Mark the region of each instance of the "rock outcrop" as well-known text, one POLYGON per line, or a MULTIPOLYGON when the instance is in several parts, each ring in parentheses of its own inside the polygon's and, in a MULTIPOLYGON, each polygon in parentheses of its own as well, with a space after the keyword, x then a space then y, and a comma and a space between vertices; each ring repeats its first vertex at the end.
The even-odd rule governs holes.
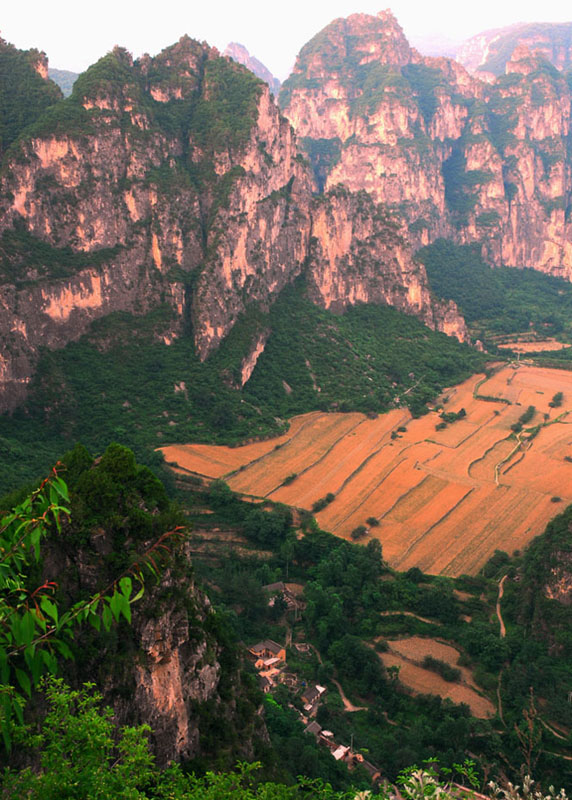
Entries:
POLYGON ((93 320, 115 310, 144 313, 159 302, 170 302, 179 320, 171 334, 180 332, 191 316, 197 349, 204 358, 220 342, 249 302, 267 302, 298 273, 307 255, 311 177, 297 154, 292 129, 280 115, 267 87, 243 68, 219 56, 215 50, 186 38, 153 59, 146 57, 134 64, 128 53, 117 48, 77 80, 72 97, 60 104, 60 114, 46 117, 5 160, 2 184, 0 224, 5 258, 1 306, 3 409, 13 407, 21 398, 40 344, 53 348, 79 337, 93 320), (62 281, 62 262, 79 255, 85 270, 70 268, 62 281), (33 249, 49 250, 50 264, 36 266, 33 249))
POLYGON ((255 741, 268 735, 259 711, 259 697, 242 675, 241 651, 194 578, 190 542, 184 539, 183 528, 172 528, 183 520, 175 508, 170 505, 163 487, 150 471, 137 465, 130 450, 113 444, 95 461, 80 444, 64 457, 70 478, 71 518, 63 523, 61 534, 50 540, 43 553, 44 579, 56 581, 64 605, 70 598, 89 597, 109 588, 121 574, 129 575, 138 587, 136 575, 153 558, 157 579, 147 580, 141 597, 131 604, 131 623, 118 619, 110 630, 82 626, 72 644, 75 660, 61 663, 66 681, 76 686, 95 679, 119 726, 149 724, 152 749, 159 765, 164 766, 171 761, 187 761, 206 754, 215 757, 209 748, 217 746, 225 750, 230 766, 235 758, 252 758, 255 741), (223 728, 214 745, 208 733, 214 725, 223 728))
POLYGON ((567 81, 550 63, 520 44, 506 63, 506 73, 490 85, 471 76, 462 66, 447 58, 423 58, 410 47, 391 12, 382 12, 376 16, 357 15, 334 21, 301 50, 293 75, 284 83, 280 98, 283 109, 297 131, 320 186, 326 192, 340 183, 354 194, 362 190, 408 223, 407 242, 415 248, 442 235, 461 243, 481 243, 484 256, 493 264, 532 268, 568 279, 572 277, 572 229, 568 220, 572 197, 569 144, 571 93, 567 81))
POLYGON ((455 336, 461 341, 469 341, 467 329, 454 303, 448 305, 434 301, 430 293, 426 274, 412 258, 411 250, 406 241, 407 230, 395 216, 390 214, 365 191, 352 192, 338 186, 323 196, 315 199, 312 211, 312 267, 307 276, 309 297, 317 304, 337 312, 357 303, 369 303, 390 305, 404 312, 417 315, 430 327, 455 336))
POLYGON ((238 63, 246 67, 262 80, 267 83, 272 92, 277 95, 281 86, 281 81, 273 75, 267 67, 255 57, 251 55, 245 46, 236 42, 232 42, 227 45, 224 51, 223 55, 231 58, 238 63))
MULTIPOLYGON (((391 245, 388 231, 402 223, 387 220, 404 205, 425 210, 442 191, 442 178, 436 166, 431 177, 421 168, 421 156, 412 158, 380 150, 375 169, 391 170, 395 176, 407 166, 413 187, 395 180, 391 191, 381 192, 356 175, 363 165, 363 147, 349 148, 326 182, 328 191, 341 181, 350 191, 344 197, 331 191, 316 204, 311 197, 320 186, 298 148, 293 128, 281 114, 267 86, 244 68, 205 45, 186 37, 154 58, 146 56, 135 62, 127 51, 116 48, 76 80, 72 94, 27 128, 4 160, 0 189, 0 253, 2 261, 0 317, 2 409, 12 408, 23 398, 40 346, 59 347, 83 334, 93 320, 115 311, 141 314, 164 302, 175 312, 164 342, 191 330, 199 357, 207 359, 250 304, 265 308, 304 270, 317 303, 338 308, 357 302, 388 302, 464 339, 464 323, 451 307, 439 308, 429 293, 423 265, 415 264, 403 230, 391 245), (354 270, 364 246, 368 252, 367 263, 354 270), (343 242, 334 243, 339 225, 345 230, 343 242), (356 241, 347 240, 346 231, 355 229, 356 241), (360 220, 350 218, 359 205, 360 220)), ((371 69, 393 70, 395 63, 406 67, 419 59, 386 13, 375 19, 362 15, 337 26, 344 37, 357 24, 356 51, 371 69), (385 32, 379 44, 376 29, 380 24, 385 32)), ((407 136, 416 152, 414 135, 421 116, 413 104, 405 111, 397 94, 390 110, 374 122, 368 146, 387 128, 394 145, 407 136)), ((338 57, 338 33, 330 39, 333 50, 319 56, 321 75, 325 81, 338 57)), ((295 120, 305 141, 317 135, 316 121, 295 120)), ((311 115, 317 114, 324 97, 311 99, 311 115)), ((441 123, 444 137, 455 122, 448 118, 441 123)), ((358 136, 367 137, 367 123, 362 122, 358 136)), ((336 111, 329 124, 343 126, 336 111)), ((340 114, 350 121, 342 96, 340 114)))
POLYGON ((482 32, 468 39, 457 51, 456 58, 466 69, 486 80, 493 80, 497 76, 504 74, 506 66, 514 49, 519 45, 524 45, 561 70, 568 70, 572 64, 572 23, 520 23, 506 27, 482 32))

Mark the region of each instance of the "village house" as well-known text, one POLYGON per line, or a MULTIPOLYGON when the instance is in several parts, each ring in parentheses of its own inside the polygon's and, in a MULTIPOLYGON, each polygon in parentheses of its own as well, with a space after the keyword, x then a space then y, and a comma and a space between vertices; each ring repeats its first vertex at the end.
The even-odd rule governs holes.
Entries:
POLYGON ((314 685, 306 689, 301 696, 301 699, 304 704, 304 710, 309 713, 316 711, 319 700, 326 694, 327 690, 324 686, 314 685))
POLYGON ((285 647, 269 639, 258 643, 248 649, 250 654, 254 657, 256 661, 260 660, 265 661, 272 659, 277 659, 277 663, 285 663, 286 659, 286 651, 285 647))
POLYGON ((320 734, 322 730, 322 728, 317 721, 313 721, 305 728, 304 732, 312 734, 318 740, 320 734))
POLYGON ((269 584, 262 587, 262 589, 266 594, 271 596, 267 604, 272 608, 274 605, 277 597, 282 597, 288 610, 297 613, 306 607, 306 603, 299 598, 287 587, 285 583, 280 581, 275 583, 269 584))
POLYGON ((349 746, 343 745, 339 745, 336 749, 332 751, 333 758, 339 761, 345 759, 350 750, 349 746))

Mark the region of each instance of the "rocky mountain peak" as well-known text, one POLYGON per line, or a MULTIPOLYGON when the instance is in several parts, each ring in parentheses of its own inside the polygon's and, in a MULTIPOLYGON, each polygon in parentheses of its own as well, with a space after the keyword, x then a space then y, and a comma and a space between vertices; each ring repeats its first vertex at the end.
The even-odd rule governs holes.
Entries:
POLYGON ((36 60, 31 63, 37 73, 45 80, 48 80, 48 58, 44 52, 38 52, 36 60))
POLYGON ((236 42, 232 42, 227 45, 222 55, 231 58, 238 63, 244 65, 258 77, 269 85, 272 92, 277 95, 281 86, 280 80, 275 77, 265 65, 249 53, 248 49, 242 44, 236 42))
POLYGON ((140 67, 146 75, 148 81, 149 91, 154 100, 161 102, 184 99, 198 90, 200 83, 204 61, 210 57, 218 57, 218 51, 185 35, 173 45, 166 48, 153 58, 148 57, 144 63, 140 62, 140 67))
POLYGON ((537 69, 539 60, 531 51, 529 47, 522 43, 517 45, 513 51, 509 61, 507 61, 505 69, 507 74, 516 73, 524 75, 529 75, 537 69))

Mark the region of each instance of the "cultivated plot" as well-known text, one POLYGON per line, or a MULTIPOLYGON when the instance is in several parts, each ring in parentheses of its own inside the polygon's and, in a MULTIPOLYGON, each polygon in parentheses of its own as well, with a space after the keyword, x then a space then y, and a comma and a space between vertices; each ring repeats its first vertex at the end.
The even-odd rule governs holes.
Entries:
POLYGON ((459 652, 451 646, 433 639, 416 637, 388 642, 390 650, 380 655, 385 667, 398 667, 400 681, 414 692, 421 694, 434 694, 451 700, 456 703, 467 703, 474 717, 485 718, 493 716, 496 710, 489 700, 478 693, 470 670, 457 667, 459 652), (421 667, 426 655, 460 669, 461 675, 458 681, 447 681, 434 671, 421 667))
POLYGON ((224 478, 235 491, 288 504, 311 511, 315 503, 330 494, 334 499, 315 515, 321 527, 344 538, 379 539, 388 562, 400 570, 416 566, 429 573, 454 575, 477 572, 496 549, 514 552, 542 532, 547 522, 572 500, 572 372, 521 365, 501 366, 491 377, 477 376, 444 392, 440 401, 444 412, 466 411, 458 420, 437 431, 442 421, 437 410, 413 420, 406 409, 397 409, 371 420, 359 413, 341 414, 312 413, 293 419, 288 433, 278 438, 234 448, 194 445, 163 448, 167 460, 188 471, 212 478, 224 478), (534 411, 521 430, 512 430, 531 405, 534 411))

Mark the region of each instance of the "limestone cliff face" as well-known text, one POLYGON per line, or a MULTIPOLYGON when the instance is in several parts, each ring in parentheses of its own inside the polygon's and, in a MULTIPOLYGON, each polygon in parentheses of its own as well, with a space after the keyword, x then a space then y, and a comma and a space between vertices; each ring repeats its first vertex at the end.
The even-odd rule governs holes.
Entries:
POLYGON ((249 303, 265 304, 299 273, 307 255, 311 224, 309 210, 311 191, 311 180, 308 170, 299 159, 292 130, 271 98, 269 90, 265 86, 259 100, 257 123, 246 146, 233 166, 225 153, 217 159, 217 171, 229 173, 233 168, 237 175, 230 189, 226 206, 219 210, 210 234, 209 255, 203 265, 193 300, 193 316, 199 353, 204 357, 217 346, 249 303))
POLYGON ((467 160, 466 170, 481 171, 483 179, 474 196, 476 203, 460 236, 466 241, 483 241, 485 255, 493 262, 519 267, 527 266, 571 280, 572 274, 572 235, 568 215, 572 186, 568 146, 571 98, 567 83, 557 72, 523 46, 518 46, 507 66, 507 74, 490 88, 488 130, 483 127, 475 142, 464 149, 467 160))
POLYGON ((491 80, 496 76, 503 74, 511 53, 519 45, 525 45, 561 70, 569 69, 572 62, 572 23, 520 23, 508 27, 482 32, 466 41, 459 49, 456 56, 457 60, 470 71, 491 80))
MULTIPOLYGON (((53 349, 60 348, 83 333, 92 320, 115 311, 133 309, 144 312, 161 302, 158 285, 139 280, 142 276, 123 260, 116 263, 82 270, 71 279, 45 282, 20 288, 10 284, 0 287, 0 329, 4 335, 5 347, 0 355, 0 379, 1 395, 0 408, 11 408, 25 397, 27 385, 33 373, 37 349, 39 345, 53 349)), ((167 287, 169 301, 183 309, 183 296, 176 283, 167 287)))
MULTIPOLYGON (((210 702, 224 715, 224 706, 219 695, 219 685, 221 678, 220 645, 202 630, 211 612, 209 599, 191 583, 184 588, 194 606, 193 619, 185 609, 173 606, 164 608, 158 616, 137 617, 135 621, 135 645, 139 653, 130 678, 134 684, 133 701, 124 706, 117 704, 117 713, 126 720, 132 720, 135 709, 138 719, 152 726, 154 750, 159 763, 164 764, 171 760, 188 760, 200 754, 200 725, 197 713, 198 706, 210 702)), ((168 573, 163 580, 163 586, 172 582, 168 573)), ((230 704, 226 713, 233 714, 230 704)))
POLYGON ((461 67, 446 59, 422 59, 416 51, 410 48, 398 23, 390 12, 382 12, 375 17, 357 15, 332 23, 301 51, 293 74, 284 85, 280 99, 284 110, 303 142, 311 158, 329 143, 331 156, 323 183, 325 190, 341 183, 354 192, 364 189, 379 203, 387 204, 414 225, 415 244, 426 243, 431 236, 446 235, 449 229, 441 164, 448 154, 447 141, 460 137, 467 119, 466 97, 479 95, 479 86, 461 67))
MULTIPOLYGON (((4 342, 0 364, 1 409, 13 408, 22 398, 40 345, 59 347, 83 334, 93 320, 117 310, 140 314, 163 302, 175 311, 165 342, 191 328, 199 356, 207 359, 250 304, 265 309, 304 268, 317 302, 338 308, 357 302, 390 302, 464 338, 463 320, 442 322, 434 311, 423 268, 414 264, 402 231, 394 253, 384 223, 389 208, 412 224, 423 218, 411 234, 413 243, 426 243, 430 232, 443 234, 448 223, 440 165, 468 113, 449 90, 444 90, 430 125, 440 147, 434 152, 425 146, 429 122, 416 100, 405 96, 396 69, 425 69, 389 11, 372 18, 362 14, 337 22, 309 48, 308 77, 299 72, 301 85, 291 118, 304 142, 325 139, 338 160, 325 158, 322 185, 299 150, 292 127, 281 114, 267 86, 242 67, 205 45, 185 37, 158 55, 134 61, 128 52, 118 47, 76 80, 72 95, 36 121, 4 159, 0 190, 0 332, 4 342), (365 71, 367 91, 355 92, 344 70, 334 66, 347 63, 354 72, 365 71), (358 264, 362 247, 369 248, 368 265, 361 272, 344 266, 358 264), (342 182, 354 198, 342 201, 331 189, 342 182), (312 208, 312 194, 325 187, 328 197, 312 208), (365 203, 356 196, 365 188, 370 196, 365 203), (350 219, 356 207, 361 208, 359 221, 350 219), (345 245, 335 242, 339 228, 345 245), (306 92, 308 81, 320 89, 306 92), (348 229, 357 239, 346 243, 348 229)), ((446 64, 443 68, 456 75, 458 96, 470 93, 471 82, 462 69, 446 64)))
POLYGON ((309 293, 315 303, 338 312, 355 303, 371 303, 391 305, 406 313, 417 315, 430 327, 455 336, 461 341, 469 340, 466 327, 454 303, 447 305, 436 303, 431 296, 423 266, 413 262, 410 248, 405 239, 406 232, 401 223, 375 202, 367 192, 352 193, 340 187, 315 200, 313 211, 311 270, 308 275, 309 293))
POLYGON ((572 275, 572 233, 569 221, 571 194, 569 139, 571 95, 567 81, 544 59, 520 44, 506 64, 506 73, 489 85, 472 77, 462 66, 446 58, 422 58, 408 46, 400 27, 389 11, 374 17, 358 15, 333 22, 301 50, 294 73, 283 86, 280 100, 312 163, 317 182, 326 192, 340 183, 355 193, 364 190, 378 203, 382 203, 408 222, 408 240, 413 249, 442 235, 462 243, 481 242, 485 257, 493 264, 533 268, 570 279, 572 275))
MULTIPOLYGON (((146 582, 144 596, 132 604, 132 623, 116 623, 108 634, 86 627, 77 633, 74 662, 62 663, 65 679, 75 686, 95 678, 106 705, 112 707, 117 725, 150 725, 151 747, 161 767, 172 761, 186 761, 206 754, 213 757, 210 726, 221 726, 226 730, 216 740, 228 751, 228 757, 252 759, 255 740, 267 736, 263 720, 258 714, 258 696, 243 683, 240 651, 228 635, 223 634, 208 597, 194 582, 190 542, 177 542, 167 536, 162 540, 172 554, 168 564, 160 560, 159 579, 146 582)), ((96 471, 109 469, 111 449, 117 460, 106 482, 123 481, 120 496, 108 495, 105 503, 97 502, 100 512, 95 523, 92 509, 88 522, 81 512, 89 502, 72 488, 72 519, 64 523, 61 536, 48 542, 43 561, 45 579, 56 580, 64 597, 91 596, 117 578, 120 555, 128 550, 127 565, 151 547, 165 527, 160 514, 166 510, 164 492, 157 480, 148 472, 148 482, 133 480, 137 470, 126 449, 115 445, 90 466, 85 466, 79 485, 97 487, 96 471), (133 507, 138 520, 146 519, 148 525, 133 524, 133 507), (110 521, 113 513, 123 518, 119 526, 110 521), (154 525, 156 533, 148 540, 154 525)))
POLYGON ((185 318, 192 317, 196 347, 203 358, 218 345, 248 302, 268 303, 299 271, 306 256, 309 236, 310 173, 297 153, 291 128, 279 112, 265 85, 241 67, 219 57, 218 52, 185 37, 153 59, 146 57, 135 63, 127 52, 117 48, 77 80, 72 97, 60 104, 60 115, 45 118, 5 160, 0 193, 0 234, 52 246, 52 267, 39 269, 25 254, 1 281, 0 332, 4 340, 0 370, 3 409, 13 407, 21 398, 39 346, 58 347, 81 335, 93 319, 117 310, 144 313, 159 302, 169 302, 176 313, 170 339, 182 330, 185 318), (58 280, 60 259, 70 254, 82 254, 84 269, 71 270, 71 275, 58 280))

